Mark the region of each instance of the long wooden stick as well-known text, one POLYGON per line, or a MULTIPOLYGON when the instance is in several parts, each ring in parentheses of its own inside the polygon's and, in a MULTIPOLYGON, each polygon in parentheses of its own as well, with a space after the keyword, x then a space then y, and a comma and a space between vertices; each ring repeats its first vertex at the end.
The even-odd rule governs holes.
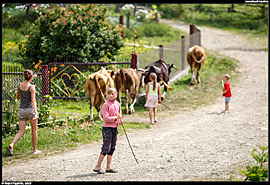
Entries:
POLYGON ((133 155, 137 163, 138 164, 139 164, 136 158, 130 143, 127 135, 125 130, 124 125, 122 120, 119 120, 122 122, 122 126, 126 136, 128 142, 133 155))

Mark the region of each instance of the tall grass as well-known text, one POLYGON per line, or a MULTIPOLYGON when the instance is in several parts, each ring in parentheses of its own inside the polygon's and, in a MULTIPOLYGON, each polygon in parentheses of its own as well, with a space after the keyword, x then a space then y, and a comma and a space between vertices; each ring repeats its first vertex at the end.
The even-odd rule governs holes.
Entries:
POLYGON ((182 21, 199 25, 204 25, 228 30, 239 31, 245 33, 250 33, 262 35, 268 35, 268 5, 266 5, 265 11, 265 15, 266 16, 262 17, 262 9, 256 5, 238 4, 234 4, 234 12, 230 12, 227 10, 233 6, 230 4, 185 4, 185 16, 182 21))

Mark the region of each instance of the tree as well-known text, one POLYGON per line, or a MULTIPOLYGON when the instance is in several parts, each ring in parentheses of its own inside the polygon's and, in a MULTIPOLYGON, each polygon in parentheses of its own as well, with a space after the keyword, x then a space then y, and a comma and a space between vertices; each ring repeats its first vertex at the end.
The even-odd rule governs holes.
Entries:
POLYGON ((49 64, 51 55, 75 55, 82 59, 82 62, 95 62, 106 56, 109 58, 118 53, 119 49, 124 45, 120 34, 122 29, 116 25, 113 24, 106 19, 106 14, 107 7, 102 5, 90 4, 75 5, 77 4, 66 7, 61 7, 57 5, 51 6, 48 10, 37 19, 29 31, 28 39, 24 42, 20 43, 20 53, 23 59, 21 63, 28 67, 34 65, 32 64, 40 60, 45 64, 49 64), (91 57, 91 61, 86 59, 91 57))

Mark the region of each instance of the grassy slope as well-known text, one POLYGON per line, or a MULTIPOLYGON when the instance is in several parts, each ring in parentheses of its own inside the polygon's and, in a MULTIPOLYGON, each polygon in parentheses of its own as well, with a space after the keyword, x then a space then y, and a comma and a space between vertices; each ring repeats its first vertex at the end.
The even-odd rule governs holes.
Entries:
MULTIPOLYGON (((163 103, 170 107, 170 108, 163 106, 159 106, 159 116, 171 116, 174 114, 179 114, 179 111, 188 111, 204 106, 214 103, 221 96, 222 92, 221 81, 224 74, 228 73, 231 77, 230 81, 233 92, 233 86, 238 81, 240 73, 237 70, 239 63, 237 60, 222 56, 214 56, 213 54, 207 53, 207 61, 203 66, 201 70, 200 76, 202 84, 196 84, 193 86, 190 85, 191 73, 185 76, 181 79, 172 84, 173 90, 169 90, 163 103), (169 115, 167 111, 171 111, 169 115)), ((136 110, 141 117, 149 115, 145 110, 144 105, 145 101, 142 100, 134 106, 136 110)))

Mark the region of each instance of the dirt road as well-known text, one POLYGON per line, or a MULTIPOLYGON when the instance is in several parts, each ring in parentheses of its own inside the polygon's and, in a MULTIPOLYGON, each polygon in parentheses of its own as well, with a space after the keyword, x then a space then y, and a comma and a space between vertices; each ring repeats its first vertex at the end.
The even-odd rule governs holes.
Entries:
MULTIPOLYGON (((217 103, 191 112, 179 112, 177 116, 163 118, 150 129, 128 134, 139 164, 135 162, 128 145, 125 136, 118 137, 118 141, 113 158, 112 167, 117 170, 118 174, 110 174, 98 175, 92 170, 96 164, 101 147, 102 141, 82 145, 76 149, 65 153, 33 160, 23 163, 10 165, 2 167, 2 181, 106 181, 172 181, 207 180, 233 180, 232 176, 243 180, 238 170, 252 160, 250 153, 253 147, 268 146, 268 52, 261 50, 262 46, 257 43, 256 39, 248 41, 241 36, 228 32, 204 27, 200 27, 202 34, 202 44, 207 50, 216 51, 221 54, 235 58, 241 62, 241 68, 242 76, 239 84, 235 84, 232 89, 233 96, 230 103, 231 113, 218 115, 224 106, 224 100, 221 96, 217 103)), ((175 27, 188 32, 188 25, 169 22, 175 27)), ((106 166, 106 159, 102 166, 104 170, 106 166)))

